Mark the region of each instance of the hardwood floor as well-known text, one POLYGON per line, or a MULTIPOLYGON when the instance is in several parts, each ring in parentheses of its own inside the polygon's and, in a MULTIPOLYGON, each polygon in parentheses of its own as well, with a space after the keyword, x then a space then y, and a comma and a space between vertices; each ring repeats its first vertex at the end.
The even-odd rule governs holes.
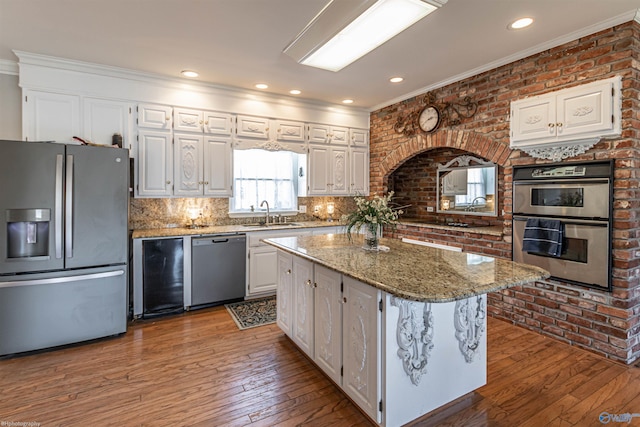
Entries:
MULTIPOLYGON (((303 356, 275 325, 239 331, 223 307, 192 312, 169 318, 133 323, 124 336, 39 354, 0 360, 0 422, 36 422, 43 426, 276 426, 371 426, 369 422, 331 382, 303 356)), ((603 412, 613 414, 640 413, 640 368, 628 367, 495 319, 488 319, 488 385, 412 424, 416 426, 601 426, 598 416, 603 412)), ((628 425, 640 425, 640 418, 632 418, 628 425)))

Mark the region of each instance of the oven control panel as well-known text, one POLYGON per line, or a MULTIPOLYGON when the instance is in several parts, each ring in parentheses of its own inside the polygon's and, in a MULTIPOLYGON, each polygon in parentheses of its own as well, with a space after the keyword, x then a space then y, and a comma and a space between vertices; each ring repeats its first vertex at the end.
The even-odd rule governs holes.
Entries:
POLYGON ((564 177, 572 177, 574 176, 581 177, 585 176, 586 167, 582 165, 576 165, 572 166, 567 166, 544 168, 537 168, 533 170, 531 174, 532 178, 564 177))

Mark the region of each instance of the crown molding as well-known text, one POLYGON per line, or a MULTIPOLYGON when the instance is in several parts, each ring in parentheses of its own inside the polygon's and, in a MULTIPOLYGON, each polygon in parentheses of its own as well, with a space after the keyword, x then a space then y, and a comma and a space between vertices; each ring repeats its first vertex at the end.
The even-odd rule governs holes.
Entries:
POLYGON ((474 76, 500 67, 516 61, 575 40, 624 23, 632 21, 640 22, 640 9, 635 9, 609 19, 567 34, 545 43, 540 44, 512 55, 505 57, 433 84, 416 90, 373 107, 368 111, 372 112, 377 110, 406 100, 474 76))
POLYGON ((19 75, 19 70, 17 62, 9 60, 6 60, 0 59, 0 74, 15 75, 19 75))

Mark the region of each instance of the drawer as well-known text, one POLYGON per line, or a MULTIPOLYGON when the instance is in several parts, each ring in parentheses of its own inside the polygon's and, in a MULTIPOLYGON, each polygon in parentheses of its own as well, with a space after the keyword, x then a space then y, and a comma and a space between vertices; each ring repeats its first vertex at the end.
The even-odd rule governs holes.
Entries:
POLYGON ((302 229, 292 230, 288 229, 286 230, 271 230, 267 231, 251 232, 247 233, 249 247, 268 246, 259 240, 264 239, 279 237, 289 237, 306 235, 310 235, 311 231, 308 229, 302 229))

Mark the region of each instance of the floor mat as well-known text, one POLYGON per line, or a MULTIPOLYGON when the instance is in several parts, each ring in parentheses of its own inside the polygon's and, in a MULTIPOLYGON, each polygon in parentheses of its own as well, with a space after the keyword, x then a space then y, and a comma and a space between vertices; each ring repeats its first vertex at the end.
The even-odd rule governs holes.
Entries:
POLYGON ((235 303, 225 304, 227 310, 240 330, 251 328, 264 325, 271 324, 276 322, 276 298, 273 296, 265 298, 249 300, 235 303))

